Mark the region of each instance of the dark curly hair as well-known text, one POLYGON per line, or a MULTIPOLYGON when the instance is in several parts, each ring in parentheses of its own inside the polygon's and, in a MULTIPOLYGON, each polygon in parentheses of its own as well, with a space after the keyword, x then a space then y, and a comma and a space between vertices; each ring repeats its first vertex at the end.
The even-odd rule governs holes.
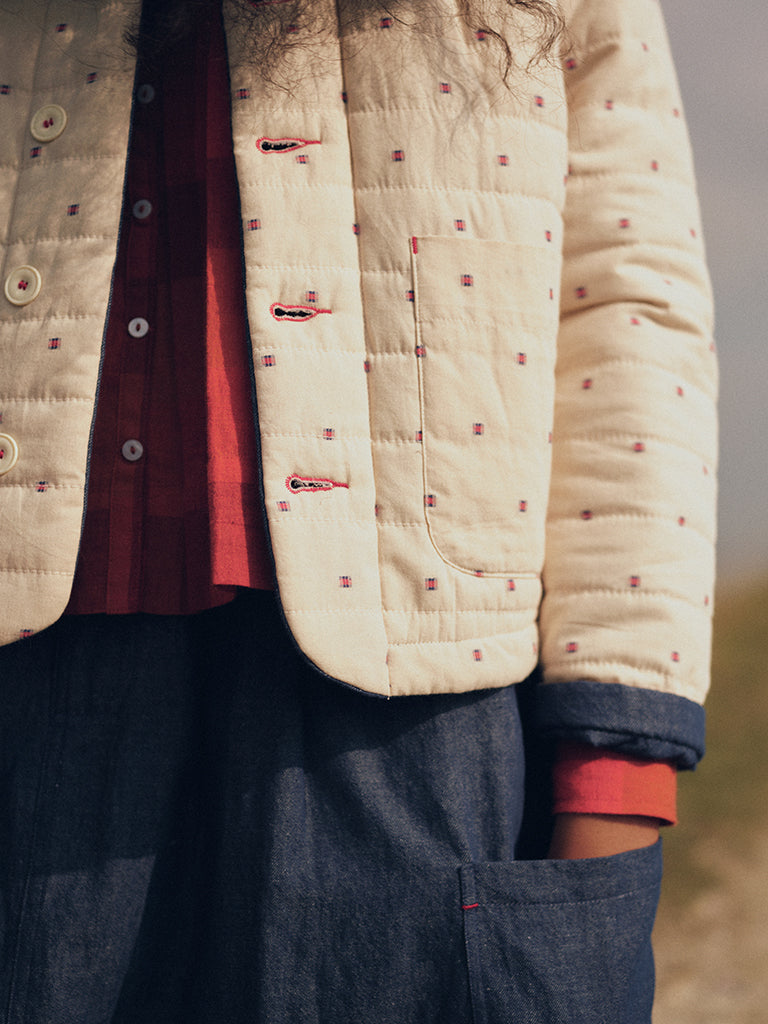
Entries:
MULTIPOLYGON (((428 24, 431 32, 440 35, 440 19, 447 17, 434 0, 338 0, 332 25, 311 0, 236 0, 235 7, 239 23, 238 30, 247 33, 247 50, 253 63, 265 77, 274 82, 282 77, 280 67, 290 49, 307 45, 307 37, 319 38, 330 33, 344 34, 386 16, 414 27, 428 24)), ((525 64, 548 58, 563 33, 563 24, 556 0, 455 0, 458 14, 471 32, 481 32, 496 45, 502 79, 506 79, 519 62, 502 24, 511 15, 527 40, 525 64)), ((203 12, 219 5, 219 0, 148 0, 142 6, 141 25, 136 25, 125 37, 132 49, 140 46, 143 57, 150 64, 160 62, 183 41, 203 12)))

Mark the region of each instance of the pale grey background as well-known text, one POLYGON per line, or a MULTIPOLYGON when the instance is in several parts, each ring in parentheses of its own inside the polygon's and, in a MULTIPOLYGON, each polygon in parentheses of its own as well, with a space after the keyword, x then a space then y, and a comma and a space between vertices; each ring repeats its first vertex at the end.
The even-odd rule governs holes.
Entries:
POLYGON ((768 206, 765 181, 768 174, 768 3, 764 0, 662 0, 678 72, 695 155, 707 247, 717 306, 717 338, 721 369, 720 574, 727 581, 768 573, 768 316, 768 206))

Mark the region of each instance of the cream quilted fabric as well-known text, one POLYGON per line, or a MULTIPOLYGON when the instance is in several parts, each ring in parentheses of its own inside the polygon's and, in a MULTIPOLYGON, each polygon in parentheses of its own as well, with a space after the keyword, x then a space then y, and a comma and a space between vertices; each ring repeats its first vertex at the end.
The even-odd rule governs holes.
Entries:
MULTIPOLYGON (((524 69, 532 50, 516 20, 508 28, 519 69, 501 84, 491 40, 469 30, 448 0, 439 0, 446 13, 439 37, 396 19, 373 17, 344 36, 292 51, 291 90, 266 85, 249 64, 238 29, 229 26, 234 141, 243 213, 247 300, 254 361, 265 500, 280 596, 288 625, 301 649, 323 672, 371 692, 390 695, 468 690, 517 682, 541 660, 548 683, 592 679, 702 700, 707 684, 713 560, 715 362, 711 343, 710 303, 686 131, 657 0, 571 0, 566 7, 570 47, 562 59, 524 69)), ((18 302, 19 267, 39 270, 41 293, 23 306, 0 297, 0 416, 8 455, 0 463, 0 596, 2 640, 8 642, 51 624, 65 606, 77 554, 92 412, 118 227, 133 81, 120 39, 133 4, 117 1, 99 9, 82 3, 25 3, 0 13, 4 91, 0 98, 2 273, 18 302), (29 132, 34 114, 48 104, 66 111, 66 126, 55 139, 39 142, 29 132)))

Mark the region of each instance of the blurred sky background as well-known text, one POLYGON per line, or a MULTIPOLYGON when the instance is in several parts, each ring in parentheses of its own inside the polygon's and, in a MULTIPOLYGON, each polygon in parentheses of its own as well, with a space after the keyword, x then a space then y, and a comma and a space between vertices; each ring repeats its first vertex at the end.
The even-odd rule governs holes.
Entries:
POLYGON ((768 3, 764 0, 662 0, 680 81, 697 169, 705 235, 717 307, 716 331, 721 375, 720 576, 727 583, 768 573, 768 3))

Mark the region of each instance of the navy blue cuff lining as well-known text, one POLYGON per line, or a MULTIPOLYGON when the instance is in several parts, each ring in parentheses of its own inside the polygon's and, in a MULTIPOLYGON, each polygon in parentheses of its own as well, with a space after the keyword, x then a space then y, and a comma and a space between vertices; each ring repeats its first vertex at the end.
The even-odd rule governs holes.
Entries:
POLYGON ((693 769, 704 754, 705 712, 701 706, 681 696, 623 685, 588 681, 576 681, 565 683, 540 684, 537 688, 535 720, 539 732, 547 739, 564 739, 655 760, 673 760, 681 769, 693 769))

